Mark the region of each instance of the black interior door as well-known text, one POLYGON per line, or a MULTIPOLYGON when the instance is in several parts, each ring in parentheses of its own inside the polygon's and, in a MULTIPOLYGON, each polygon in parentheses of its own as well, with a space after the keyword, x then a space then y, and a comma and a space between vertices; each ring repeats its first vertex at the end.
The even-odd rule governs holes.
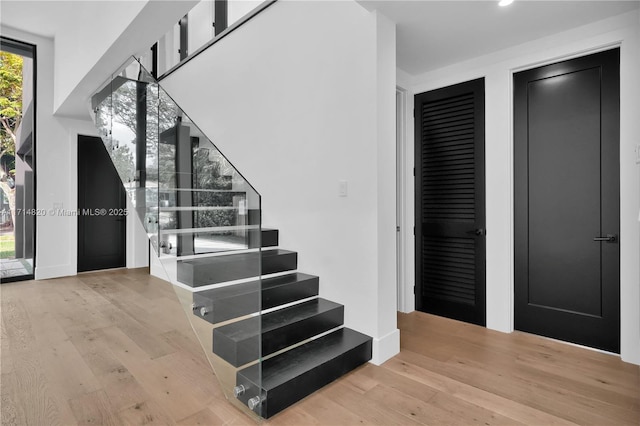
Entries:
POLYGON ((126 208, 126 195, 120 179, 106 150, 100 138, 80 135, 78 139, 78 251, 77 267, 78 272, 124 267, 126 260, 126 216, 123 214, 126 208))
POLYGON ((484 161, 484 78, 420 94, 415 96, 416 171, 416 309, 438 315, 482 325, 486 325, 485 258, 485 184, 484 161))
POLYGON ((518 73, 514 77, 514 96, 515 144, 514 148, 515 250, 515 328, 521 330, 619 353, 619 175, 619 50, 615 49, 518 73))

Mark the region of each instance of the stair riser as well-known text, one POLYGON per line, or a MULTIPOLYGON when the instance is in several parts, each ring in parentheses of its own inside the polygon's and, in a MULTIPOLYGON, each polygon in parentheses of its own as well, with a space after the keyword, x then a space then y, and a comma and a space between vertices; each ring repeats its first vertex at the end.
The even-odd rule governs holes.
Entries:
POLYGON ((194 287, 219 283, 253 277, 268 274, 297 269, 297 252, 280 251, 278 255, 263 251, 261 263, 259 260, 259 253, 251 253, 241 256, 233 255, 208 258, 208 263, 204 263, 202 258, 197 262, 184 261, 178 263, 177 278, 179 282, 194 287), (260 262, 262 266, 261 272, 259 268, 260 262))
POLYGON ((319 277, 311 277, 311 278, 299 281, 294 284, 277 287, 263 290, 262 295, 262 303, 263 309, 267 309, 293 302, 303 299, 319 295, 319 277))
POLYGON ((277 247, 279 243, 279 234, 278 230, 274 229, 264 229, 259 232, 256 230, 251 230, 249 233, 249 248, 268 247, 277 247), (258 235, 262 236, 258 239, 258 235))
POLYGON ((293 270, 297 269, 297 253, 293 252, 288 253, 277 256, 263 257, 262 264, 262 273, 263 275, 293 270))
POLYGON ((245 261, 229 262, 223 265, 215 263, 208 265, 194 265, 187 263, 178 262, 177 280, 182 283, 195 287, 246 278, 259 275, 259 269, 258 260, 256 256, 252 261, 245 261))
MULTIPOLYGON (((372 342, 368 341, 332 359, 328 362, 307 371, 291 380, 271 389, 262 390, 262 404, 254 411, 265 418, 269 418, 307 396, 371 359, 372 353, 372 342)), ((248 399, 256 395, 256 390, 261 388, 260 384, 252 381, 244 374, 244 370, 237 372, 237 385, 242 385, 248 390, 237 398, 247 405, 248 399)))
POLYGON ((215 324, 243 316, 260 311, 260 297, 259 282, 256 282, 254 291, 236 297, 221 299, 214 299, 194 293, 193 300, 197 309, 193 311, 195 315, 213 324, 215 324), (206 308, 206 314, 202 315, 201 307, 206 308))
MULTIPOLYGON (((205 292, 194 293, 193 299, 196 307, 194 314, 213 324, 225 321, 258 312, 260 308, 260 282, 256 281, 252 284, 242 284, 248 291, 240 295, 229 297, 217 297, 215 290, 209 290, 205 292), (207 314, 203 316, 200 307, 205 307, 207 314)), ((319 278, 311 276, 308 278, 271 288, 263 288, 261 305, 263 310, 319 295, 319 278)))
MULTIPOLYGON (((311 317, 300 320, 269 331, 263 331, 261 336, 254 336, 241 340, 234 340, 223 333, 220 328, 213 330, 213 352, 234 366, 238 367, 268 355, 342 325, 344 318, 344 307, 340 305, 332 309, 317 314, 311 317), (262 353, 260 353, 260 344, 262 348, 262 353)), ((258 330, 259 324, 258 317, 253 321, 247 321, 246 325, 248 329, 258 330)))

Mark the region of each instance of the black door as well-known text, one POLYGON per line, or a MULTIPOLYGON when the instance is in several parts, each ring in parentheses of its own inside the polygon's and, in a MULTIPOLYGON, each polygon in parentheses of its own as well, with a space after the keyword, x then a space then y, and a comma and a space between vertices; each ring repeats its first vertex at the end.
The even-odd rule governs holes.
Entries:
POLYGON ((126 221, 125 223, 126 195, 120 179, 100 138, 79 135, 78 142, 78 254, 77 268, 79 272, 124 267, 125 263, 126 221))
POLYGON ((485 258, 485 189, 484 158, 484 78, 420 94, 415 96, 416 176, 416 308, 421 311, 482 325, 486 325, 485 258))
POLYGON ((514 148, 515 252, 515 328, 521 330, 619 353, 619 69, 619 50, 617 49, 518 73, 514 77, 514 96, 515 144, 514 148))

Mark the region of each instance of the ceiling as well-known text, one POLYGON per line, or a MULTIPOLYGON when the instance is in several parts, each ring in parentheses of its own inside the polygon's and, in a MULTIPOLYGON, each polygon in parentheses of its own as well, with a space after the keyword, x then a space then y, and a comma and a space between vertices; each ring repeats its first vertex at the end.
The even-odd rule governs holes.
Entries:
POLYGON ((456 1, 404 0, 356 0, 368 10, 377 10, 396 23, 397 66, 411 75, 415 75, 514 46, 536 39, 640 8, 640 0, 628 1, 534 1, 516 0, 510 6, 500 7, 497 0, 456 1))
POLYGON ((3 24, 22 31, 46 37, 54 37, 59 29, 67 25, 72 24, 74 19, 80 18, 74 14, 76 5, 73 0, 61 1, 39 0, 41 1, 25 0, 0 0, 0 20, 3 24))
POLYGON ((82 2, 101 3, 110 3, 110 7, 124 7, 124 5, 147 0, 0 0, 0 22, 12 28, 40 36, 52 38, 68 26, 72 26, 80 19, 92 19, 92 16, 83 16, 78 4, 82 2))
MULTIPOLYGON (((640 0, 614 1, 575 0, 561 1, 516 0, 508 7, 499 7, 496 0, 459 1, 455 0, 440 1, 424 0, 356 0, 366 9, 379 11, 396 23, 397 33, 397 66, 405 72, 414 75, 436 69, 474 57, 505 49, 528 41, 553 34, 640 8, 640 0)), ((0 18, 4 24, 32 33, 53 38, 59 28, 73 24, 73 20, 79 18, 73 13, 77 6, 77 0, 57 1, 0 0, 0 18)))

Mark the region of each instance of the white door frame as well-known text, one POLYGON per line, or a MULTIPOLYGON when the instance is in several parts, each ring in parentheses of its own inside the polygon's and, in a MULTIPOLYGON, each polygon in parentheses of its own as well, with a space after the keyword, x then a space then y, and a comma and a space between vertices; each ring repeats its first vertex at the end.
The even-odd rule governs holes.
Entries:
POLYGON ((407 142, 406 126, 407 120, 407 91, 400 87, 396 87, 396 258, 397 310, 401 312, 411 312, 413 308, 406 305, 407 297, 406 274, 407 270, 406 255, 407 222, 406 217, 407 208, 406 191, 406 164, 407 142))

